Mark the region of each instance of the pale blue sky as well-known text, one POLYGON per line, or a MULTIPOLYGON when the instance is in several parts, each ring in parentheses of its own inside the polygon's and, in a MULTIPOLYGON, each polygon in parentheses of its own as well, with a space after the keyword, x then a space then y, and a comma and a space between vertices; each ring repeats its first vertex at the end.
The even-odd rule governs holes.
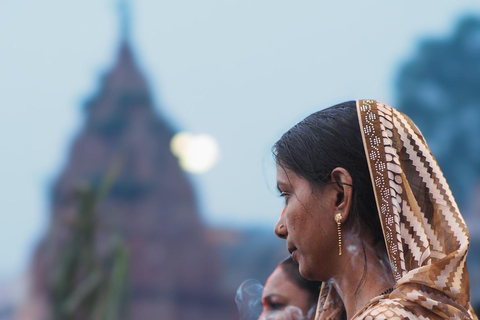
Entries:
MULTIPOLYGON (((133 2, 133 40, 139 60, 150 82, 160 113, 166 116, 180 129, 211 134, 218 139, 222 155, 219 164, 209 173, 193 178, 205 220, 213 224, 228 225, 257 225, 273 227, 283 204, 276 195, 274 166, 270 153, 271 146, 282 133, 311 112, 350 99, 373 98, 395 105, 393 85, 399 64, 414 53, 418 40, 427 37, 444 37, 452 30, 458 18, 468 13, 480 14, 480 2, 471 0, 441 1, 373 1, 203 0, 158 1, 140 0, 133 2)), ((81 102, 96 90, 100 76, 113 61, 119 36, 115 0, 64 1, 0 0, 0 96, 2 100, 0 123, 1 164, 0 169, 0 279, 12 276, 25 270, 34 244, 46 228, 49 212, 47 198, 48 188, 62 167, 72 138, 82 122, 81 102)))

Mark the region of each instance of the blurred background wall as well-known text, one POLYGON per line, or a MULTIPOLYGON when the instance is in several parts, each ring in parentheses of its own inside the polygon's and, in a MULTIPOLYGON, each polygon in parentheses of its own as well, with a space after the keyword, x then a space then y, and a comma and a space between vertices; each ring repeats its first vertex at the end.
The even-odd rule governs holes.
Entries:
POLYGON ((360 2, 218 1, 87 1, 68 3, 54 0, 38 2, 28 1, 0 2, 0 93, 3 100, 0 122, 1 165, 0 180, 0 319, 40 319, 42 313, 74 311, 81 319, 85 314, 110 315, 118 309, 125 318, 147 319, 149 314, 163 314, 165 319, 235 319, 236 313, 234 302, 235 290, 247 277, 263 280, 286 253, 285 244, 273 236, 273 226, 283 206, 275 191, 275 168, 269 149, 282 133, 311 112, 346 100, 373 98, 394 106, 408 114, 424 133, 449 182, 470 229, 472 241, 469 261, 473 301, 480 304, 480 229, 478 224, 480 207, 480 5, 474 1, 386 3, 370 0, 360 2), (71 300, 58 298, 52 308, 51 297, 64 297, 74 290, 71 300))

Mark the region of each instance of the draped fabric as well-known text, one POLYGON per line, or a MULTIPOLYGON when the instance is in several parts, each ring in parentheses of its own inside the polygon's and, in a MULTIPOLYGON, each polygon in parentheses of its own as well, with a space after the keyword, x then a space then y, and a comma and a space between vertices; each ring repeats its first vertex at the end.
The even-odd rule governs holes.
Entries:
MULTIPOLYGON (((466 257, 469 244, 469 235, 465 223, 444 177, 419 130, 408 117, 391 107, 372 100, 359 100, 356 106, 367 160, 392 272, 396 282, 393 292, 374 298, 352 318, 356 320, 387 319, 477 319, 470 304, 469 291, 469 281, 466 265, 466 257)), ((341 319, 344 312, 343 304, 334 287, 327 283, 321 290, 316 319, 341 319)))

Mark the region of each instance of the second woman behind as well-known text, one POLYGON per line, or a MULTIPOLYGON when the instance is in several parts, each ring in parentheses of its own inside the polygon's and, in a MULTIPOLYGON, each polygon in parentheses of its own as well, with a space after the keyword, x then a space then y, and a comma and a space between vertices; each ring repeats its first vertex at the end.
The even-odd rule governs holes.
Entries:
POLYGON ((280 263, 268 279, 263 290, 262 299, 263 311, 258 320, 313 320, 314 318, 321 282, 305 280, 298 271, 298 264, 294 262, 292 258, 290 257, 280 263))

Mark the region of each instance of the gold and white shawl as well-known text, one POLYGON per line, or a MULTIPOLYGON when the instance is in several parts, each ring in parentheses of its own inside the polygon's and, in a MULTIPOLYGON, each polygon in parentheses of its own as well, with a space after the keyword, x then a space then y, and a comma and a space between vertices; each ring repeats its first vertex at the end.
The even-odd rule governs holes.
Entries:
MULTIPOLYGON (((394 292, 374 298, 352 318, 356 320, 391 319, 477 319, 470 304, 469 291, 469 279, 466 266, 466 257, 469 244, 469 235, 465 223, 444 177, 419 130, 408 117, 391 107, 373 100, 358 100, 357 110, 364 147, 391 267, 396 283, 394 292)), ((344 309, 342 302, 333 286, 326 284, 321 290, 316 320, 341 319, 344 309)))

